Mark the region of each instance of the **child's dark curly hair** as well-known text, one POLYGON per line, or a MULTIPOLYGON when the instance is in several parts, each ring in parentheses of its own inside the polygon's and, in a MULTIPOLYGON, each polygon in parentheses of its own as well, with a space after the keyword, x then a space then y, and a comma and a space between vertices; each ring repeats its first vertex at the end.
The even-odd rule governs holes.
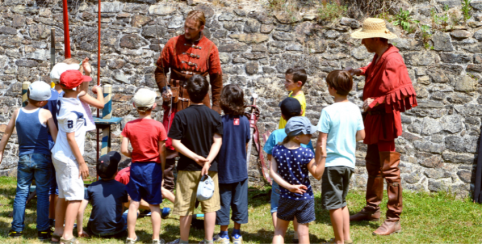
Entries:
POLYGON ((238 86, 234 84, 230 84, 225 86, 222 90, 220 102, 221 109, 223 110, 225 115, 239 116, 244 115, 245 111, 244 94, 243 90, 238 86))

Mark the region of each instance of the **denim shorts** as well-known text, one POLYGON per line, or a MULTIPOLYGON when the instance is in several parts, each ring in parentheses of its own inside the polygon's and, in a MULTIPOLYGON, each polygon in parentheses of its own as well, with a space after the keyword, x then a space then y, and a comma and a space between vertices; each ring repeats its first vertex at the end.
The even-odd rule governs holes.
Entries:
POLYGON ((273 180, 272 181, 271 201, 271 213, 274 213, 278 211, 279 202, 280 198, 280 188, 278 184, 273 180))
POLYGON ((315 214, 314 203, 314 199, 300 200, 294 200, 285 198, 281 198, 280 201, 279 210, 277 214, 277 218, 286 221, 293 221, 295 216, 299 224, 306 224, 316 220, 315 214))

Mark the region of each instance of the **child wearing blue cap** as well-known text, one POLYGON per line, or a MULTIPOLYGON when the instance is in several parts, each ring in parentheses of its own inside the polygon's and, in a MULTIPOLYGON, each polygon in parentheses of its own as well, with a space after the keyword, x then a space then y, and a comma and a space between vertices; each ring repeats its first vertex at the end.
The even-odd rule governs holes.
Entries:
POLYGON ((273 243, 284 243, 284 236, 290 221, 296 217, 298 224, 298 231, 299 243, 309 243, 309 223, 315 220, 314 199, 309 177, 310 172, 318 181, 323 174, 324 165, 318 165, 315 161, 315 155, 310 149, 301 147, 301 144, 308 144, 311 139, 312 134, 316 132, 316 127, 312 125, 306 117, 297 116, 290 119, 286 124, 285 131, 287 135, 282 142, 274 147, 272 151, 272 155, 270 175, 280 186, 280 197, 277 215, 277 223, 273 239, 273 243))

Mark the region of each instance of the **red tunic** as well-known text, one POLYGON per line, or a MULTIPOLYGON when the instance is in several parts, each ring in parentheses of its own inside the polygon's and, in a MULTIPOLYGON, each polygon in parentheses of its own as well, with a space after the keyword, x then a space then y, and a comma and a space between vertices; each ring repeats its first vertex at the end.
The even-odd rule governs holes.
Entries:
MULTIPOLYGON (((214 43, 203 35, 198 40, 192 41, 185 39, 184 35, 180 35, 170 39, 164 47, 159 58, 156 63, 157 67, 155 74, 157 84, 161 93, 162 88, 166 86, 167 80, 166 74, 171 71, 170 80, 181 80, 185 81, 193 75, 191 72, 205 76, 209 75, 209 79, 211 87, 212 109, 221 114, 220 101, 220 96, 223 85, 222 82, 222 72, 218 49, 214 43)), ((178 102, 178 104, 173 104, 173 108, 169 107, 167 103, 163 104, 164 111, 163 124, 167 131, 169 131, 175 115, 178 111, 188 106, 181 106, 182 102, 178 102)), ((211 102, 208 93, 202 102, 207 106, 211 108, 211 102)), ((171 138, 168 138, 166 145, 167 149, 173 150, 171 138)))
POLYGON ((401 117, 400 113, 417 105, 416 94, 403 59, 396 47, 390 44, 387 50, 375 64, 378 57, 376 54, 371 63, 365 67, 361 68, 362 73, 366 78, 363 94, 363 100, 370 98, 376 99, 370 105, 369 111, 375 114, 367 114, 364 121, 366 136, 364 140, 364 144, 376 144, 379 140, 386 141, 391 141, 402 134, 402 130, 401 117))

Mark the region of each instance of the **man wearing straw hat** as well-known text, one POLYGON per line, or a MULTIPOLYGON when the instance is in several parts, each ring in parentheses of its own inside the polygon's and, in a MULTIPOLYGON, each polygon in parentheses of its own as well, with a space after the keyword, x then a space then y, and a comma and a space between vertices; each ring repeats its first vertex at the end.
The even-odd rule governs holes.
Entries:
POLYGON ((361 39, 368 52, 375 53, 373 60, 367 66, 357 69, 347 68, 351 73, 357 75, 364 75, 366 79, 363 94, 364 123, 366 132, 364 143, 368 145, 366 157, 366 165, 368 176, 366 195, 366 206, 358 213, 350 217, 350 221, 378 220, 381 214, 379 206, 383 196, 383 178, 387 181, 388 207, 385 221, 378 229, 373 232, 374 235, 388 235, 401 230, 400 217, 402 210, 402 189, 399 165, 400 159, 400 153, 396 152, 394 139, 402 134, 401 117, 400 113, 417 106, 416 95, 402 57, 396 47, 388 43, 388 39, 393 39, 398 37, 387 29, 384 20, 375 18, 368 18, 363 23, 362 29, 351 34, 352 38, 361 39))

